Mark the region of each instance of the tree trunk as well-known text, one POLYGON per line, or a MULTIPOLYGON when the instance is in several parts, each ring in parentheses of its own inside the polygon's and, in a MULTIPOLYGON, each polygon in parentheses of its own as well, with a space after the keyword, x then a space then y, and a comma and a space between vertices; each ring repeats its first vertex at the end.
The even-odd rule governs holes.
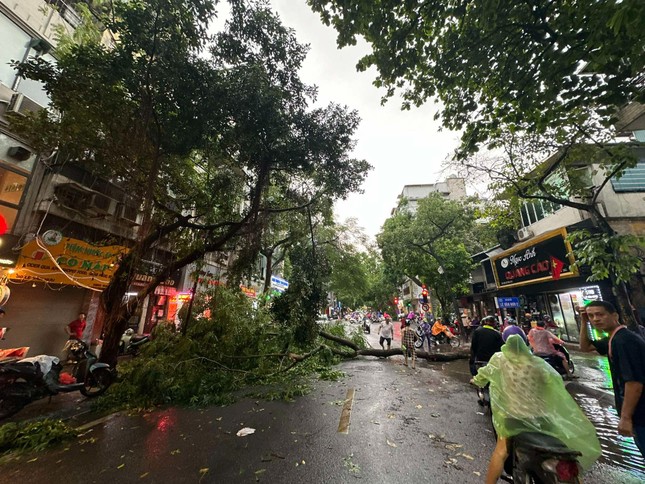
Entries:
MULTIPOLYGON (((402 348, 392 348, 387 350, 370 348, 366 349, 361 349, 356 344, 349 340, 331 334, 321 330, 319 332, 320 336, 326 339, 350 348, 353 351, 343 351, 332 349, 335 354, 348 358, 355 358, 359 356, 366 356, 387 357, 397 355, 403 355, 402 348)), ((448 353, 431 353, 421 350, 416 351, 417 358, 422 358, 431 361, 451 361, 459 359, 466 359, 470 357, 470 351, 466 349, 459 349, 461 350, 452 351, 448 353)))
MULTIPOLYGON (((637 330, 638 324, 633 307, 627 286, 624 282, 618 282, 615 273, 610 270, 609 274, 614 293, 617 299, 619 312, 623 323, 633 330, 637 330)), ((603 232, 609 235, 615 235, 616 231, 611 226, 605 218, 595 206, 592 206, 589 212, 596 226, 603 232)), ((611 253, 612 257, 616 257, 615 253, 611 253)), ((611 249, 607 248, 608 252, 611 249)))
POLYGON ((273 249, 271 248, 261 252, 266 258, 267 262, 266 263, 265 277, 263 293, 267 293, 271 286, 271 280, 273 268, 273 249))

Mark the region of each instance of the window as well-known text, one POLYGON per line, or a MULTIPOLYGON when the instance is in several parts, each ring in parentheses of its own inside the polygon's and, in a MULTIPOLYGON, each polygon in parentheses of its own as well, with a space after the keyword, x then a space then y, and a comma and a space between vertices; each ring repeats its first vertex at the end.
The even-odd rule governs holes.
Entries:
POLYGON ((546 201, 538 200, 536 201, 524 203, 521 209, 522 226, 525 227, 529 226, 545 218, 561 208, 561 205, 546 201))
POLYGON ((627 169, 622 177, 618 179, 613 179, 610 181, 615 192, 641 192, 645 191, 645 160, 640 160, 635 167, 627 169))

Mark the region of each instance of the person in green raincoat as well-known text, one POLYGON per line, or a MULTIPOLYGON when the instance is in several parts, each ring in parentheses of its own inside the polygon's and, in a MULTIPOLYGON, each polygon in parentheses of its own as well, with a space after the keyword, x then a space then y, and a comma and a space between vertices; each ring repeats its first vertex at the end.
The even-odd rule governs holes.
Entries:
POLYGON ((498 353, 494 354, 487 365, 481 368, 471 382, 481 388, 490 383, 490 395, 493 424, 498 436, 497 444, 490 461, 486 480, 486 484, 493 484, 497 482, 502 473, 505 461, 509 454, 508 439, 523 432, 538 432, 552 436, 560 440, 571 449, 582 453, 579 462, 584 470, 588 469, 601 454, 600 444, 594 427, 567 391, 559 374, 541 358, 532 355, 529 349, 520 336, 510 335, 498 353))

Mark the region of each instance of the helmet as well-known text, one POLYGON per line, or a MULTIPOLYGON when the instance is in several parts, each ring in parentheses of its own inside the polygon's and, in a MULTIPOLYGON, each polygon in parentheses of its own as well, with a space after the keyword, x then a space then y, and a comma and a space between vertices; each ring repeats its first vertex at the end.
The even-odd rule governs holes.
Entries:
POLYGON ((496 326, 498 322, 495 316, 486 316, 481 320, 481 324, 483 325, 487 325, 496 326))

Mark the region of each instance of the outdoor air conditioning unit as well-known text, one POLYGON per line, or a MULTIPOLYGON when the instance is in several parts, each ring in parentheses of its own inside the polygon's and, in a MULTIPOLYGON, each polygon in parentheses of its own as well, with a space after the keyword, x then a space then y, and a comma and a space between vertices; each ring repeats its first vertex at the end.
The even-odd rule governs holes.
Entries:
POLYGON ((44 108, 38 104, 34 101, 21 93, 14 93, 11 97, 6 110, 7 113, 14 113, 24 115, 31 112, 35 112, 39 111, 44 108))
POLYGON ((123 204, 120 207, 119 214, 118 216, 120 220, 125 222, 131 225, 139 225, 138 220, 139 209, 135 206, 131 205, 123 204))
POLYGON ((530 238, 534 235, 532 231, 529 229, 525 227, 519 229, 517 233, 518 239, 520 241, 524 241, 530 238))
POLYGON ((98 193, 94 193, 91 200, 88 209, 102 215, 114 215, 116 211, 117 201, 105 195, 98 193))
POLYGON ((63 183, 57 185, 55 188, 55 195, 57 204, 67 208, 79 211, 85 209, 91 201, 92 195, 89 191, 83 189, 75 184, 69 183, 63 183))

